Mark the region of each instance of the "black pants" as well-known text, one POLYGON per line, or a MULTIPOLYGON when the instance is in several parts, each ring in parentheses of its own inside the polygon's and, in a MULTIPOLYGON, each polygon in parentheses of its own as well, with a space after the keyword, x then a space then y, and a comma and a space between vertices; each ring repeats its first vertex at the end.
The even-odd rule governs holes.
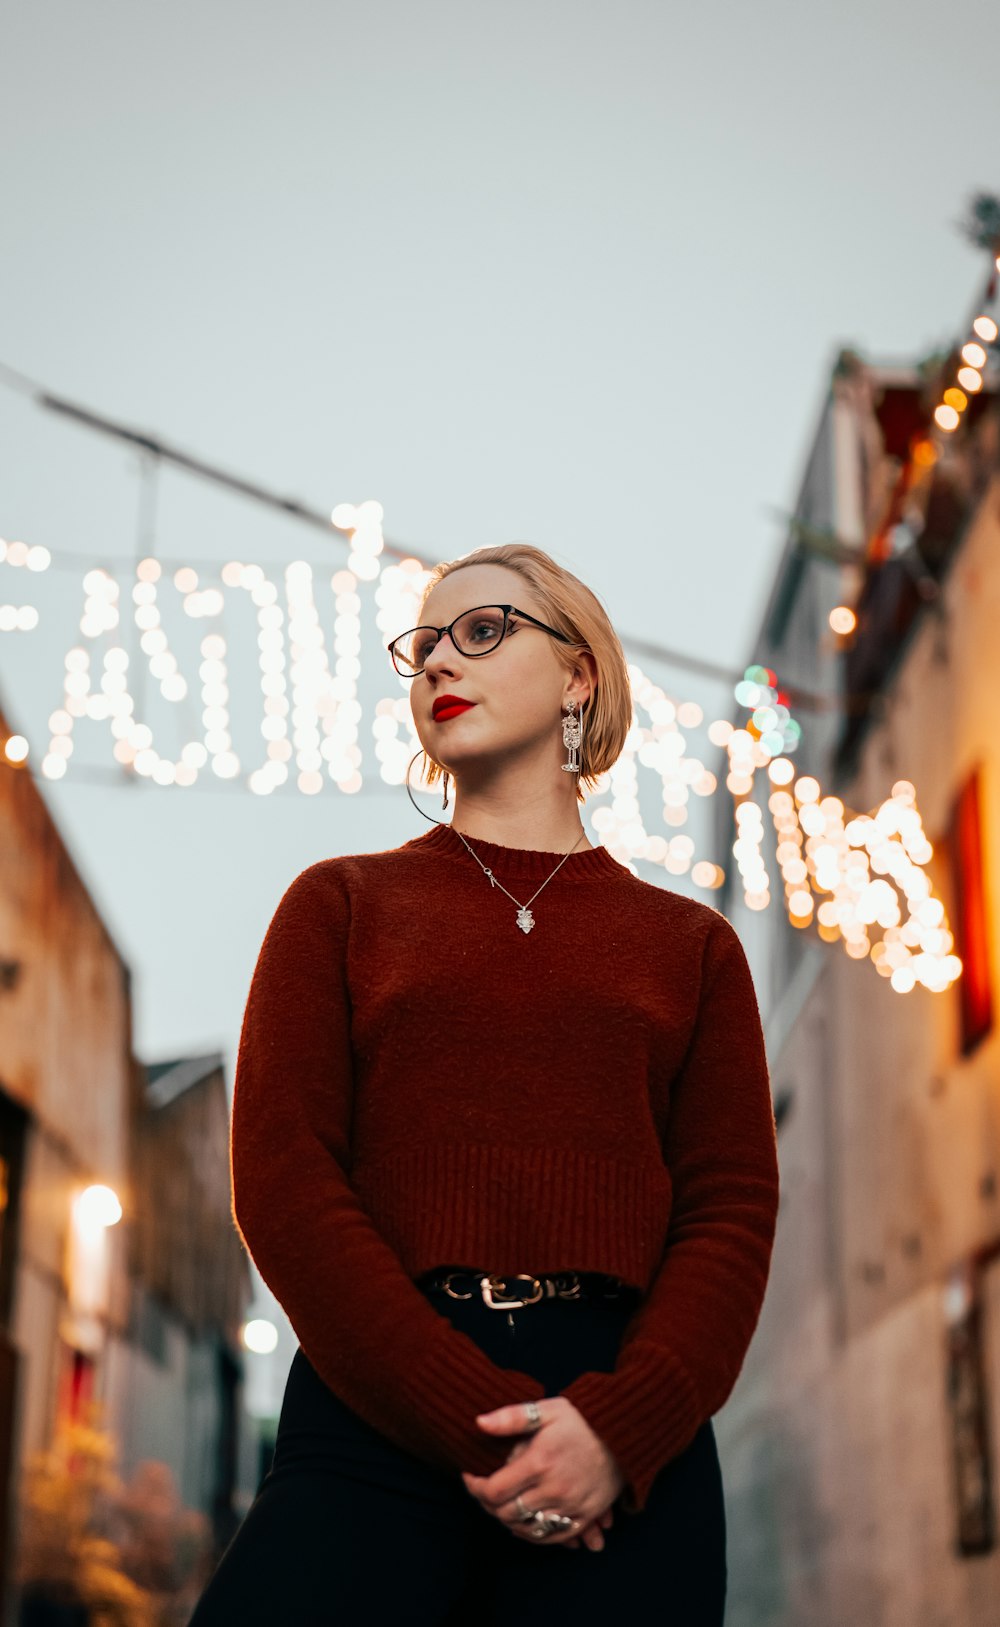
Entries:
MULTIPOLYGON (((551 1627, 562 1619, 579 1627, 620 1619, 674 1627, 722 1627, 726 1587, 726 1536, 722 1481, 712 1422, 706 1421, 688 1447, 660 1471, 642 1512, 626 1516, 616 1504, 603 1551, 545 1547, 514 1536, 467 1491, 459 1476, 431 1467, 395 1446, 339 1400, 320 1379, 300 1348, 291 1364, 282 1405, 273 1464, 195 1609, 188 1627, 456 1627, 551 1627)), ((531 1373, 554 1395, 584 1370, 610 1371, 635 1299, 544 1300, 509 1313, 487 1307, 478 1294, 467 1302, 434 1295, 433 1304, 500 1365, 531 1373)))

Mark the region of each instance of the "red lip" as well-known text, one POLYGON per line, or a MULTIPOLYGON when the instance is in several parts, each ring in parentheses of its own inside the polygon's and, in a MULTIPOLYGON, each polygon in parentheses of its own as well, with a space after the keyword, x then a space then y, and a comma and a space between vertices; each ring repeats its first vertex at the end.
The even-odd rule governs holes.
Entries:
POLYGON ((457 697, 446 696, 438 698, 432 709, 432 714, 435 721, 446 719, 451 716, 468 709, 477 703, 465 701, 457 697))

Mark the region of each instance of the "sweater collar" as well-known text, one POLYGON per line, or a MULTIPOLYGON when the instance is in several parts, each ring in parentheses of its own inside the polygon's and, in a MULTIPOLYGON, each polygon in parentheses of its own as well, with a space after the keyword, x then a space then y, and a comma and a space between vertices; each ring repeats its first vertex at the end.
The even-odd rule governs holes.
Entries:
MULTIPOLYGON (((567 859, 564 853, 506 847, 469 834, 465 839, 483 865, 495 871, 498 880, 506 884, 513 880, 544 881, 564 859, 558 874, 561 880, 592 879, 629 876, 631 871, 612 857, 607 848, 598 846, 583 852, 573 851, 567 859)), ((481 870, 457 833, 449 824, 443 823, 405 844, 404 848, 422 851, 466 866, 482 875, 481 870)))

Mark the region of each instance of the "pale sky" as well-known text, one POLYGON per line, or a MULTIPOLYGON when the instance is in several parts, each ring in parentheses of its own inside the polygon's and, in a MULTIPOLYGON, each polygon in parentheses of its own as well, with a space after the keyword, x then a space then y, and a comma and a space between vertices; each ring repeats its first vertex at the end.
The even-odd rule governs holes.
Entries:
MULTIPOLYGON (((422 0, 263 4, 258 0, 8 0, 1 17, 2 360, 58 393, 319 508, 375 497, 385 506, 385 534, 435 559, 518 538, 547 549, 599 593, 619 630, 729 665, 745 666, 783 538, 772 508, 791 508, 836 351, 848 342, 875 360, 911 361, 962 331, 986 267, 955 228, 971 193, 1000 187, 997 8, 989 1, 674 6, 624 0, 509 0, 504 6, 422 0)), ((368 608, 363 664, 365 788, 358 796, 179 791, 88 783, 75 765, 111 762, 106 725, 82 723, 69 776, 43 793, 135 977, 137 1052, 148 1060, 220 1048, 231 1060, 255 954, 284 886, 315 858, 394 846, 429 829, 401 789, 379 787, 370 736, 374 699, 397 693, 368 608)), ((136 549, 139 468, 134 454, 0 387, 0 534, 107 563, 136 549)), ((168 557, 346 563, 346 548, 169 470, 161 477, 156 546, 168 557)), ((34 634, 0 634, 0 704, 42 757, 79 611, 79 588, 51 572, 30 585, 43 619, 34 634)), ((664 666, 641 665, 673 694, 712 706, 724 693, 664 666)), ((22 602, 26 574, 0 565, 0 601, 22 602)))

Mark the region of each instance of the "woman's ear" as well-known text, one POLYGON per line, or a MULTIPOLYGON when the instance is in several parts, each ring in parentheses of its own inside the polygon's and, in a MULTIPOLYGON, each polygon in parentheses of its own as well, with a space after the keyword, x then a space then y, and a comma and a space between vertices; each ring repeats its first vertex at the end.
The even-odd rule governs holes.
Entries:
POLYGON ((585 650, 579 653, 577 670, 579 674, 589 685, 589 691, 585 698, 585 705, 590 703, 593 699, 598 680, 598 673, 596 659, 590 650, 585 650))

